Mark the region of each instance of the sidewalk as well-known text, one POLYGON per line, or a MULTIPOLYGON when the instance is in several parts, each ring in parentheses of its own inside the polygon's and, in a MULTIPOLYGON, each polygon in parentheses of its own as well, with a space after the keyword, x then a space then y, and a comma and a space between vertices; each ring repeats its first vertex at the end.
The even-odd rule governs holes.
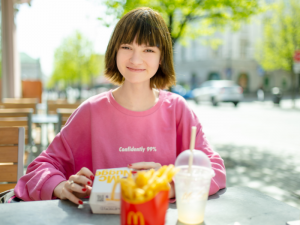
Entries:
POLYGON ((227 187, 236 186, 246 186, 255 189, 276 199, 284 202, 292 206, 300 208, 300 183, 299 179, 300 167, 300 159, 281 155, 275 155, 268 152, 260 150, 255 147, 244 146, 226 145, 218 144, 220 145, 214 145, 216 152, 218 152, 224 160, 227 176, 227 187))
POLYGON ((264 100, 265 101, 260 101, 258 100, 256 95, 254 94, 246 94, 248 95, 244 95, 244 99, 241 101, 247 103, 251 102, 256 103, 269 108, 270 107, 275 107, 284 109, 299 110, 300 110, 300 96, 297 96, 295 100, 295 108, 292 107, 292 100, 290 96, 283 96, 282 101, 281 99, 280 105, 275 105, 273 102, 272 96, 271 95, 267 95, 264 100))

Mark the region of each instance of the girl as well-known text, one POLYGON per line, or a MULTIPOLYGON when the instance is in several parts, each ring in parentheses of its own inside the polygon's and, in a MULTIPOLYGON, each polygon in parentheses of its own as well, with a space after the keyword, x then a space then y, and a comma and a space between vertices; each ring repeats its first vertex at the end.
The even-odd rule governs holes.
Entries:
MULTIPOLYGON (((120 85, 117 89, 89 98, 72 114, 65 126, 55 138, 46 151, 42 152, 28 167, 27 172, 18 182, 15 188, 16 196, 26 201, 39 200, 47 200, 56 198, 68 199, 76 204, 83 204, 80 199, 90 195, 95 171, 98 169, 122 167, 126 166, 136 170, 153 168, 157 169, 164 165, 174 164, 177 156, 183 151, 189 148, 190 132, 192 126, 197 126, 197 132, 195 148, 204 152, 210 159, 216 175, 212 180, 209 195, 213 194, 226 185, 226 177, 223 161, 218 154, 211 149, 203 133, 202 128, 196 116, 182 97, 163 90, 175 84, 175 75, 173 63, 172 41, 166 25, 162 17, 156 12, 149 8, 138 8, 126 14, 117 24, 108 45, 105 57, 106 70, 105 75, 114 83, 120 85)), ((170 198, 175 198, 174 183, 171 184, 170 198)))

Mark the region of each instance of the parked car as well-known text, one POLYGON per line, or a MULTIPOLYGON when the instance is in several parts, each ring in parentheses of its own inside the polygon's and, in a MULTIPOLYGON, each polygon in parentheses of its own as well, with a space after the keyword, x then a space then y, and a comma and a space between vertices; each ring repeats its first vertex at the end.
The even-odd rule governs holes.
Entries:
POLYGON ((232 81, 228 80, 211 80, 203 83, 200 87, 193 90, 194 99, 196 103, 198 103, 204 101, 209 101, 215 106, 217 106, 219 102, 232 102, 236 107, 243 98, 243 89, 232 81))
POLYGON ((177 85, 171 87, 171 92, 175 93, 179 95, 180 95, 186 99, 194 99, 193 92, 191 89, 190 91, 186 90, 183 86, 177 84, 177 85))

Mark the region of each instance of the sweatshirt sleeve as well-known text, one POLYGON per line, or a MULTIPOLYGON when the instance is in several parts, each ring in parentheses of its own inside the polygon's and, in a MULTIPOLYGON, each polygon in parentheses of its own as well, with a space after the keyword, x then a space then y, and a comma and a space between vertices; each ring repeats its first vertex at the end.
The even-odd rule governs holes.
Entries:
POLYGON ((208 156, 211 162, 212 168, 215 172, 215 176, 212 179, 210 187, 209 195, 211 195, 226 187, 226 173, 223 159, 221 158, 219 154, 213 151, 206 138, 201 125, 199 122, 197 117, 193 111, 189 107, 186 102, 183 98, 179 98, 176 108, 177 134, 177 156, 183 151, 189 149, 189 145, 191 132, 191 127, 196 126, 197 128, 195 144, 195 149, 200 150, 208 156))
POLYGON ((88 123, 89 118, 88 105, 86 104, 80 106, 69 118, 66 124, 54 139, 47 149, 40 154, 32 163, 30 163, 24 176, 20 178, 14 190, 17 197, 25 201, 44 200, 50 200, 54 198, 53 193, 56 186, 63 181, 67 180, 72 175, 78 172, 77 170, 80 166, 76 165, 76 161, 74 157, 74 153, 78 155, 77 151, 87 148, 89 146, 83 146, 83 143, 88 143, 89 133, 90 129, 88 123))

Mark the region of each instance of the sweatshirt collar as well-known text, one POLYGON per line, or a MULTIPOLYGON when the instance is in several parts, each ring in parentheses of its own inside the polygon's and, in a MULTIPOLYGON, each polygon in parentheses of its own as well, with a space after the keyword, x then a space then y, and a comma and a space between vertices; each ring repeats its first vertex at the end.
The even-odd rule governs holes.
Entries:
POLYGON ((143 111, 132 111, 125 108, 118 103, 117 102, 114 98, 112 92, 113 90, 111 89, 108 93, 107 91, 108 98, 111 104, 119 111, 127 115, 141 117, 141 116, 145 116, 149 115, 153 113, 157 110, 158 110, 162 103, 165 95, 165 91, 161 90, 159 90, 159 99, 157 103, 154 106, 147 110, 143 111))

